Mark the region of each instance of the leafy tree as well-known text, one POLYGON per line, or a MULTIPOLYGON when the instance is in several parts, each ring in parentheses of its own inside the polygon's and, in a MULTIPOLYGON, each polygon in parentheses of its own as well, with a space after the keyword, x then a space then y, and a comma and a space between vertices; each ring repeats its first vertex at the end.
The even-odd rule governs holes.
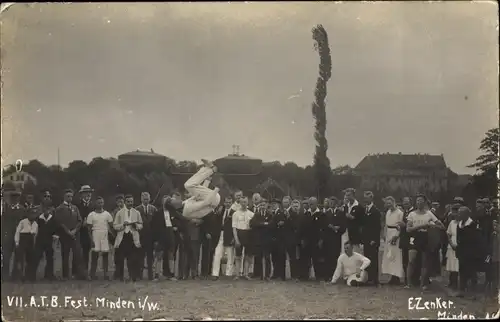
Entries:
POLYGON ((327 94, 327 83, 331 76, 331 59, 327 33, 322 25, 317 25, 312 31, 315 44, 315 48, 318 52, 320 57, 319 70, 319 76, 316 83, 315 96, 315 100, 312 105, 312 111, 315 122, 315 132, 314 136, 317 143, 315 151, 313 167, 315 171, 317 183, 317 194, 321 199, 329 195, 328 187, 331 175, 330 161, 327 155, 328 145, 326 137, 326 127, 327 123, 326 116, 326 106, 325 101, 327 94))
POLYGON ((497 195, 499 186, 498 171, 500 158, 499 157, 499 146, 500 128, 495 128, 487 131, 483 139, 480 144, 481 155, 477 157, 475 162, 467 167, 476 169, 477 173, 474 175, 472 184, 473 188, 468 187, 467 190, 470 197, 476 198, 480 196, 490 196, 492 197, 497 195))

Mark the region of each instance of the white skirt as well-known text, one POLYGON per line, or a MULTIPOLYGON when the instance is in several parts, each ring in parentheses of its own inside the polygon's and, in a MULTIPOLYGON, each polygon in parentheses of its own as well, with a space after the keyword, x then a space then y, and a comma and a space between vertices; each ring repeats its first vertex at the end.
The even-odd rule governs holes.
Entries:
POLYGON ((449 246, 447 250, 446 257, 447 257, 446 266, 446 270, 450 272, 458 272, 459 270, 459 261, 454 250, 449 246))

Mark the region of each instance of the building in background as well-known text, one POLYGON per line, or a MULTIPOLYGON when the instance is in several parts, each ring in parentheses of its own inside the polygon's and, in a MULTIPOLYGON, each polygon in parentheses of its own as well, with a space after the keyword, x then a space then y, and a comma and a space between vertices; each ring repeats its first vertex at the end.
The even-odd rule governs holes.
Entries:
POLYGON ((425 193, 430 197, 432 196, 437 197, 446 194, 450 189, 450 177, 454 174, 447 166, 445 161, 443 155, 416 154, 392 154, 386 153, 365 156, 359 164, 354 169, 355 173, 361 177, 360 189, 365 190, 373 190, 385 194, 391 194, 398 198, 407 195, 413 196, 418 193, 425 193))
POLYGON ((2 179, 2 185, 14 187, 16 191, 22 191, 27 185, 36 186, 37 184, 37 179, 32 175, 31 174, 24 171, 20 171, 18 172, 14 172, 4 176, 2 179))
POLYGON ((149 151, 142 151, 138 150, 122 154, 118 156, 118 161, 126 166, 130 166, 153 165, 163 165, 167 163, 167 157, 156 153, 152 149, 149 151))

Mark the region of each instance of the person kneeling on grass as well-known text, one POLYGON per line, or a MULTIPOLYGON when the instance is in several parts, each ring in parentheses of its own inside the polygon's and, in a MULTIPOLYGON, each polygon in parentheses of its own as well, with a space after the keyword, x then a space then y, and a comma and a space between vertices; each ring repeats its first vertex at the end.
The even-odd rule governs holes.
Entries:
POLYGON ((101 197, 96 197, 96 209, 89 214, 87 218, 87 224, 91 233, 91 244, 92 248, 91 259, 91 266, 89 280, 96 279, 96 271, 99 254, 102 254, 102 262, 104 274, 104 279, 109 280, 108 271, 108 254, 110 249, 108 233, 112 230, 113 218, 111 214, 103 209, 104 205, 104 199, 101 197))
POLYGON ((347 285, 352 286, 360 286, 366 283, 368 279, 368 275, 366 270, 369 266, 371 262, 368 258, 358 253, 353 251, 353 245, 348 240, 344 245, 344 253, 339 256, 337 263, 337 267, 331 281, 332 284, 335 284, 341 276, 345 280, 347 285))

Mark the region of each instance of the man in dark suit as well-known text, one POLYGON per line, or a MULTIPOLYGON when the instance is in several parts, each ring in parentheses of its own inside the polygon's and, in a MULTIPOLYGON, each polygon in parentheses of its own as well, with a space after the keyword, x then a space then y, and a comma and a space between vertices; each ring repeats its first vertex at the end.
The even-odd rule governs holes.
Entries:
POLYGON ((254 258, 255 259, 254 270, 258 270, 259 275, 254 274, 254 277, 258 277, 264 280, 270 280, 271 276, 271 261, 272 245, 273 229, 274 231, 273 222, 274 224, 272 210, 266 200, 261 199, 259 205, 256 209, 253 217, 250 221, 250 225, 252 230, 252 236, 255 241, 254 245, 256 254, 254 258))
POLYGON ((280 209, 280 205, 281 203, 279 199, 274 199, 271 201, 271 205, 273 216, 273 224, 274 228, 273 237, 272 265, 273 265, 273 275, 271 279, 277 279, 286 280, 285 272, 286 258, 286 242, 288 227, 291 223, 291 221, 287 220, 284 210, 280 209))
POLYGON ((232 207, 233 199, 231 196, 226 196, 223 207, 217 208, 212 219, 213 226, 213 230, 212 240, 214 244, 216 244, 213 258, 211 275, 213 280, 217 280, 219 278, 222 259, 225 253, 227 257, 226 266, 226 276, 232 276, 235 258, 234 239, 232 224, 232 216, 235 211, 232 207))
POLYGON ((353 188, 349 188, 344 190, 345 198, 347 202, 344 209, 346 214, 347 222, 347 229, 350 243, 353 245, 353 249, 354 251, 362 254, 361 246, 362 242, 362 231, 363 221, 365 214, 365 208, 356 200, 355 195, 356 190, 353 188))
MULTIPOLYGON (((175 280, 173 272, 170 269, 170 258, 173 257, 172 251, 175 243, 175 239, 174 235, 173 226, 174 219, 180 216, 176 209, 170 204, 171 198, 167 195, 163 200, 163 207, 155 211, 151 220, 151 231, 153 243, 155 246, 159 246, 159 249, 163 250, 163 276, 171 280, 175 280)), ((154 276, 155 280, 159 278, 159 276, 154 276)))
POLYGON ((373 203, 374 195, 371 191, 365 191, 364 196, 364 200, 366 207, 365 215, 363 221, 362 236, 364 256, 370 259, 371 263, 367 270, 368 275, 368 279, 367 283, 377 286, 379 285, 379 252, 381 233, 381 213, 373 203))
POLYGON ((156 207, 150 204, 151 198, 149 192, 141 192, 141 205, 137 206, 135 210, 138 210, 141 215, 143 226, 142 230, 140 232, 141 245, 139 263, 139 278, 143 279, 144 264, 145 259, 146 263, 148 278, 149 280, 153 280, 153 245, 152 230, 151 221, 154 213, 158 211, 156 207))
POLYGON ((21 193, 17 191, 4 191, 6 203, 2 212, 1 218, 2 238, 2 257, 3 255, 2 264, 2 280, 7 280, 11 278, 15 279, 18 277, 19 273, 16 267, 15 250, 15 243, 14 238, 17 227, 20 221, 26 217, 27 213, 25 208, 20 203, 20 199, 21 193), (11 259, 13 263, 11 267, 11 259))
POLYGON ((340 207, 340 202, 336 197, 331 197, 327 208, 325 212, 326 216, 326 226, 324 234, 325 262, 325 279, 329 281, 331 280, 336 269, 338 257, 340 256, 342 247, 342 236, 345 232, 346 228, 346 219, 343 207, 340 207))
MULTIPOLYGON (((262 278, 262 256, 255 256, 254 259, 252 277, 255 278, 262 278)), ((248 208, 255 214, 259 211, 260 211, 260 206, 262 202, 262 196, 258 193, 254 193, 252 196, 252 203, 251 207, 248 208)), ((256 250, 260 251, 260 247, 257 247, 256 250)), ((251 233, 255 236, 256 234, 251 233)))
MULTIPOLYGON (((81 246, 83 257, 83 265, 85 270, 88 270, 91 245, 91 232, 87 228, 86 224, 86 220, 88 216, 94 209, 92 201, 92 195, 93 189, 88 185, 83 185, 79 191, 80 199, 76 205, 82 220, 82 226, 80 230, 80 239, 79 241, 81 246)), ((73 274, 76 274, 75 267, 73 269, 73 274)))
POLYGON ((324 270, 323 265, 325 264, 321 262, 323 254, 323 231, 326 223, 325 216, 318 207, 318 199, 312 196, 309 200, 309 204, 310 208, 305 212, 301 221, 301 240, 302 244, 301 257, 301 280, 309 280, 310 274, 311 260, 316 280, 320 280, 324 278, 323 275, 324 270))
POLYGON ((200 276, 203 278, 207 278, 211 275, 213 259, 216 246, 213 236, 217 234, 218 226, 220 220, 219 216, 223 206, 221 205, 213 210, 215 211, 204 217, 200 227, 201 249, 201 265, 200 276))
POLYGON ((60 238, 62 259, 62 269, 63 279, 69 279, 69 254, 71 250, 73 256, 72 269, 74 276, 80 279, 86 279, 87 272, 84 267, 82 249, 80 243, 80 229, 82 226, 82 219, 76 206, 72 204, 73 196, 73 192, 71 189, 67 189, 64 194, 64 200, 62 204, 56 208, 54 218, 56 222, 58 234, 60 238))
POLYGON ((43 256, 45 257, 45 271, 44 278, 50 281, 54 279, 54 259, 53 236, 56 232, 56 226, 54 218, 54 209, 52 206, 52 199, 51 194, 48 190, 43 193, 43 198, 41 206, 39 208, 39 215, 37 219, 38 229, 38 233, 36 239, 36 266, 38 266, 43 256))

